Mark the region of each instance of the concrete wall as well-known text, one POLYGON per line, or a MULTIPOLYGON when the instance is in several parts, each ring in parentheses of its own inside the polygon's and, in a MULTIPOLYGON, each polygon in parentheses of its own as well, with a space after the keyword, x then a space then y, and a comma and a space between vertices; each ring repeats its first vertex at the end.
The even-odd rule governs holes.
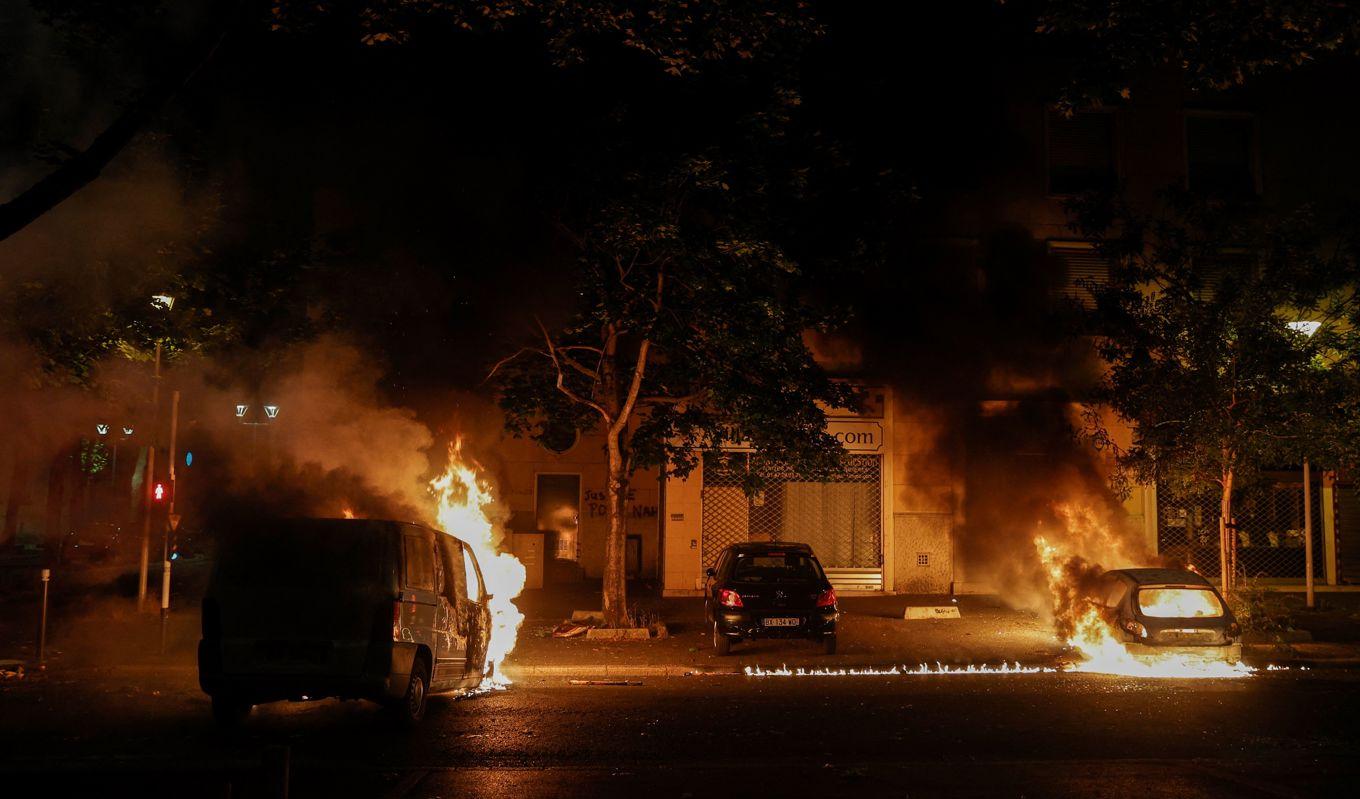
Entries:
MULTIPOLYGON (((504 437, 498 447, 502 496, 512 512, 511 527, 516 532, 530 532, 538 528, 535 512, 535 492, 538 474, 574 474, 580 476, 582 494, 578 520, 579 562, 586 577, 599 578, 603 574, 605 538, 608 530, 607 506, 604 498, 607 470, 602 435, 583 435, 575 446, 563 453, 554 453, 531 441, 504 437)), ((633 477, 627 509, 628 534, 642 537, 642 578, 654 579, 658 574, 659 553, 658 538, 658 519, 660 508, 660 487, 656 470, 639 470, 633 477)))

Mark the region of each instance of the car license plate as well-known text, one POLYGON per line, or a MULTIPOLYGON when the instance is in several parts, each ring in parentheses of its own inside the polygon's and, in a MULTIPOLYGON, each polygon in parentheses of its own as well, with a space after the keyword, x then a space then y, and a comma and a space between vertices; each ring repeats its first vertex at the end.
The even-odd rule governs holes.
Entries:
POLYGON ((791 627, 798 626, 800 619, 796 617, 771 617, 763 619, 763 625, 771 627, 791 627))

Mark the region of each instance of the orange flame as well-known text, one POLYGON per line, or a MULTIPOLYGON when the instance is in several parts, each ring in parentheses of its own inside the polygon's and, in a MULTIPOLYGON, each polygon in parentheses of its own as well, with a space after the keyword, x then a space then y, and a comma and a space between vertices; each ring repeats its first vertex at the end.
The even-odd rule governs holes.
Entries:
MULTIPOLYGON (((1091 589, 1102 568, 1040 534, 1034 540, 1054 606, 1056 631, 1063 641, 1080 655, 1081 660, 1070 667, 1072 671, 1143 677, 1207 678, 1243 677, 1254 671, 1245 664, 1203 660, 1178 652, 1132 654, 1121 633, 1115 628, 1091 599, 1091 589)), ((1061 532, 1066 540, 1098 548, 1119 558, 1124 550, 1115 534, 1097 521, 1093 514, 1068 506, 1057 508, 1068 529, 1061 532)), ((1168 601, 1183 603, 1203 600, 1169 597, 1168 601)), ((1116 559, 1115 564, 1124 565, 1128 561, 1116 559)))
POLYGON ((429 484, 437 502, 436 520, 439 528, 463 541, 471 548, 479 563, 489 600, 492 628, 487 654, 486 668, 494 686, 505 686, 510 682, 502 672, 503 661, 515 646, 518 629, 525 618, 512 601, 523 590, 527 577, 524 565, 510 553, 498 551, 504 534, 488 513, 495 504, 495 493, 489 481, 479 475, 477 467, 463 460, 460 437, 450 447, 450 462, 445 472, 429 484))

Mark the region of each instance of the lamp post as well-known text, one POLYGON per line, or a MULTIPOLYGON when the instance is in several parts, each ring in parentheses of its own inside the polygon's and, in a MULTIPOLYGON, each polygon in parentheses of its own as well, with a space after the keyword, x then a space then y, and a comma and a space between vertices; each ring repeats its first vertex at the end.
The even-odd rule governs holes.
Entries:
MULTIPOLYGON (((150 538, 153 503, 152 488, 155 476, 155 457, 159 425, 162 340, 158 337, 155 343, 153 396, 153 422, 151 434, 147 449, 147 464, 144 480, 144 492, 142 530, 139 561, 138 612, 144 611, 148 586, 148 577, 150 538)), ((175 298, 167 294, 152 295, 151 304, 153 308, 169 312, 173 307, 175 298)))
POLYGON ((252 469, 256 469, 256 452, 257 430, 261 427, 271 427, 279 415, 281 405, 269 403, 258 406, 260 410, 252 413, 253 406, 248 403, 239 403, 235 406, 235 415, 238 422, 251 428, 251 443, 250 458, 252 469))

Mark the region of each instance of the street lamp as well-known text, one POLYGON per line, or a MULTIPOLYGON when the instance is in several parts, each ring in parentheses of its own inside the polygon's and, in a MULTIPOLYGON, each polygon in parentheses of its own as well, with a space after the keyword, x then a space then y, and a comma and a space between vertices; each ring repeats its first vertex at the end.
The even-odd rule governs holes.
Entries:
MULTIPOLYGON (((162 339, 157 338, 155 344, 153 397, 153 424, 151 437, 147 448, 148 452, 143 505, 143 519, 139 566, 138 611, 144 611, 148 584, 149 551, 152 510, 152 485, 155 475, 155 456, 159 426, 162 339)), ((167 312, 172 310, 175 300, 172 295, 161 293, 152 295, 151 304, 153 308, 167 312)))

